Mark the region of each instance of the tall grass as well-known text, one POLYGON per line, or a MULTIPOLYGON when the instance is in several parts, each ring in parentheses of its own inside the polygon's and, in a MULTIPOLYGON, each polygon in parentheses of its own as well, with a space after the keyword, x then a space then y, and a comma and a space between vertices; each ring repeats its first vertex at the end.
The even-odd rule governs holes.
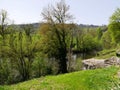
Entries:
POLYGON ((54 76, 48 76, 40 78, 35 79, 21 83, 9 86, 6 86, 0 87, 0 90, 120 90, 118 89, 113 89, 111 88, 118 88, 119 86, 118 82, 119 80, 117 78, 117 73, 119 69, 120 68, 112 67, 108 67, 110 68, 98 69, 94 70, 90 70, 75 72, 67 74, 65 74, 54 76))

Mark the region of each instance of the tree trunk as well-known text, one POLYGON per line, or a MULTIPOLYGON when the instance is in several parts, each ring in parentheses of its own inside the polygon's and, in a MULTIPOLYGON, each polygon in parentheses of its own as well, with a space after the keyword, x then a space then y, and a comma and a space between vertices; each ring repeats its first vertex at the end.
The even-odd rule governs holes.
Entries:
POLYGON ((67 69, 67 60, 65 59, 61 60, 60 59, 59 66, 58 74, 63 73, 67 73, 68 72, 67 69))
POLYGON ((68 72, 67 69, 67 57, 66 59, 67 54, 66 47, 65 49, 61 48, 62 49, 59 49, 60 54, 59 57, 60 55, 59 60, 59 67, 58 74, 61 73, 67 73, 68 72))

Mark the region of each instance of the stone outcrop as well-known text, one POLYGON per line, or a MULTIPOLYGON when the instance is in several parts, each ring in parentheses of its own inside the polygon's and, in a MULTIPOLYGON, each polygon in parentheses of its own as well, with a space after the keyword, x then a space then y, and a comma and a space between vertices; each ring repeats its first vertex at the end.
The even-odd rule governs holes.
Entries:
POLYGON ((83 67, 84 70, 89 69, 94 69, 99 68, 108 67, 112 65, 120 65, 120 58, 113 56, 115 57, 112 57, 108 59, 97 59, 93 58, 85 60, 82 61, 83 67))
POLYGON ((111 58, 104 61, 106 63, 104 64, 113 65, 120 65, 120 58, 113 56, 115 57, 111 57, 111 58))

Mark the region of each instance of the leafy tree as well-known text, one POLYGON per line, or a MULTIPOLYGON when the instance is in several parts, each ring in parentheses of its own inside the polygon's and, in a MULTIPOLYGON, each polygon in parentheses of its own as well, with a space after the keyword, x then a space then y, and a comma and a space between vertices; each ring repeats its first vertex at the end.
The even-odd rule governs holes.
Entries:
POLYGON ((39 49, 38 48, 37 38, 31 34, 32 27, 28 25, 25 26, 21 29, 24 29, 24 31, 22 30, 18 32, 13 32, 9 34, 9 40, 7 44, 7 48, 6 52, 4 49, 4 53, 9 60, 10 60, 12 64, 13 70, 18 72, 20 76, 20 79, 23 81, 28 80, 31 76, 31 70, 32 64, 34 60, 36 52, 38 52, 39 49))
POLYGON ((79 34, 78 39, 79 44, 78 42, 78 49, 77 47, 78 52, 79 52, 84 56, 82 57, 83 59, 88 57, 85 56, 90 56, 91 55, 92 56, 96 54, 95 52, 101 50, 102 46, 101 48, 101 43, 98 41, 97 36, 96 34, 96 38, 93 34, 93 32, 92 34, 90 30, 89 33, 87 30, 87 32, 83 30, 82 29, 83 32, 79 34))
POLYGON ((110 23, 117 22, 115 23, 120 22, 120 8, 117 8, 115 12, 114 12, 110 18, 110 23))
POLYGON ((6 27, 7 29, 7 23, 8 25, 7 18, 8 20, 7 15, 7 11, 3 10, 1 10, 0 15, 0 35, 1 35, 3 40, 5 39, 6 29, 7 31, 6 27))
POLYGON ((105 32, 104 33, 101 39, 103 48, 105 49, 109 49, 113 47, 114 47, 115 43, 115 41, 114 43, 111 36, 111 32, 107 31, 105 32))
POLYGON ((87 52, 91 51, 97 48, 97 43, 93 37, 89 34, 85 34, 87 35, 83 36, 83 40, 81 42, 81 50, 87 52))
POLYGON ((6 58, 6 54, 3 52, 7 51, 7 47, 6 49, 7 43, 7 41, 8 37, 7 39, 8 34, 7 36, 8 31, 7 33, 8 29, 8 24, 7 26, 8 22, 8 18, 7 11, 3 10, 1 10, 0 15, 0 84, 8 83, 7 82, 7 81, 9 78, 11 68, 9 62, 10 61, 6 58))
POLYGON ((44 37, 45 37, 44 40, 41 41, 44 41, 43 46, 44 44, 44 48, 48 48, 46 49, 46 53, 53 57, 54 57, 58 60, 59 66, 58 74, 59 73, 66 73, 67 71, 67 46, 69 42, 66 41, 70 41, 68 33, 69 34, 68 32, 70 32, 69 28, 70 29, 69 27, 68 29, 66 23, 70 20, 73 18, 72 17, 69 13, 68 10, 69 12, 69 6, 67 6, 63 0, 62 0, 58 3, 56 3, 56 6, 52 6, 44 9, 43 10, 42 14, 44 19, 48 24, 49 29, 47 33, 44 37))
MULTIPOLYGON (((33 64, 39 55, 39 57, 41 57, 38 52, 39 52, 39 43, 38 45, 39 39, 37 38, 39 38, 38 34, 34 33, 36 32, 33 33, 34 29, 33 26, 29 25, 21 25, 19 28, 15 25, 13 25, 9 24, 7 13, 5 10, 2 10, 0 14, 0 84, 9 84, 27 80, 33 77, 34 73, 33 75, 34 70, 33 68, 33 64)), ((45 73, 43 73, 39 72, 38 76, 40 76, 40 74, 47 74, 49 72, 50 74, 50 70, 49 67, 47 67, 46 63, 41 60, 36 60, 40 63, 36 64, 34 64, 39 70, 43 70, 41 71, 45 73)))
POLYGON ((18 64, 18 68, 19 72, 22 76, 22 80, 26 80, 30 78, 31 70, 31 66, 35 57, 36 52, 38 52, 38 50, 39 50, 37 46, 38 42, 36 37, 34 37, 31 33, 32 27, 28 25, 29 26, 26 26, 24 27, 25 33, 23 32, 19 32, 17 40, 18 41, 17 43, 15 39, 13 42, 13 44, 10 44, 14 46, 11 46, 11 50, 12 48, 14 52, 14 48, 15 50, 14 54, 15 52, 17 55, 17 59, 16 57, 18 64), (18 45, 17 47, 14 45, 18 45), (16 47, 16 50, 15 48, 13 47, 16 47))
POLYGON ((111 32, 113 40, 117 43, 119 43, 120 41, 120 8, 118 8, 113 14, 110 18, 110 23, 108 27, 108 30, 111 32))
POLYGON ((120 22, 114 22, 109 24, 108 29, 111 33, 113 40, 117 43, 119 43, 120 41, 120 22))
POLYGON ((102 30, 100 29, 102 28, 98 28, 97 30, 98 40, 100 40, 103 34, 102 30))

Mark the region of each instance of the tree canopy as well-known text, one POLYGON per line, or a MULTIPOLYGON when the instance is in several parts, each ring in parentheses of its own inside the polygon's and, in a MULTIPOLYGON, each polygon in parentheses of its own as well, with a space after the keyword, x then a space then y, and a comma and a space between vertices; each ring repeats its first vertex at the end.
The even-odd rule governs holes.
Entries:
POLYGON ((47 36, 46 38, 44 34, 45 39, 48 39, 46 40, 42 40, 44 43, 44 47, 47 48, 47 52, 50 56, 50 54, 57 59, 59 64, 59 68, 58 73, 66 73, 67 71, 67 44, 69 43, 70 39, 70 37, 68 37, 71 28, 69 27, 69 28, 67 27, 71 24, 67 25, 67 22, 72 19, 72 15, 70 15, 69 10, 69 6, 65 4, 64 0, 59 1, 61 2, 56 3, 56 6, 53 6, 43 9, 42 15, 47 24, 46 29, 48 29, 46 34, 47 34, 47 36))
POLYGON ((113 40, 117 43, 120 42, 120 8, 117 8, 117 9, 110 18, 110 22, 108 26, 109 31, 111 31, 112 36, 113 40))

